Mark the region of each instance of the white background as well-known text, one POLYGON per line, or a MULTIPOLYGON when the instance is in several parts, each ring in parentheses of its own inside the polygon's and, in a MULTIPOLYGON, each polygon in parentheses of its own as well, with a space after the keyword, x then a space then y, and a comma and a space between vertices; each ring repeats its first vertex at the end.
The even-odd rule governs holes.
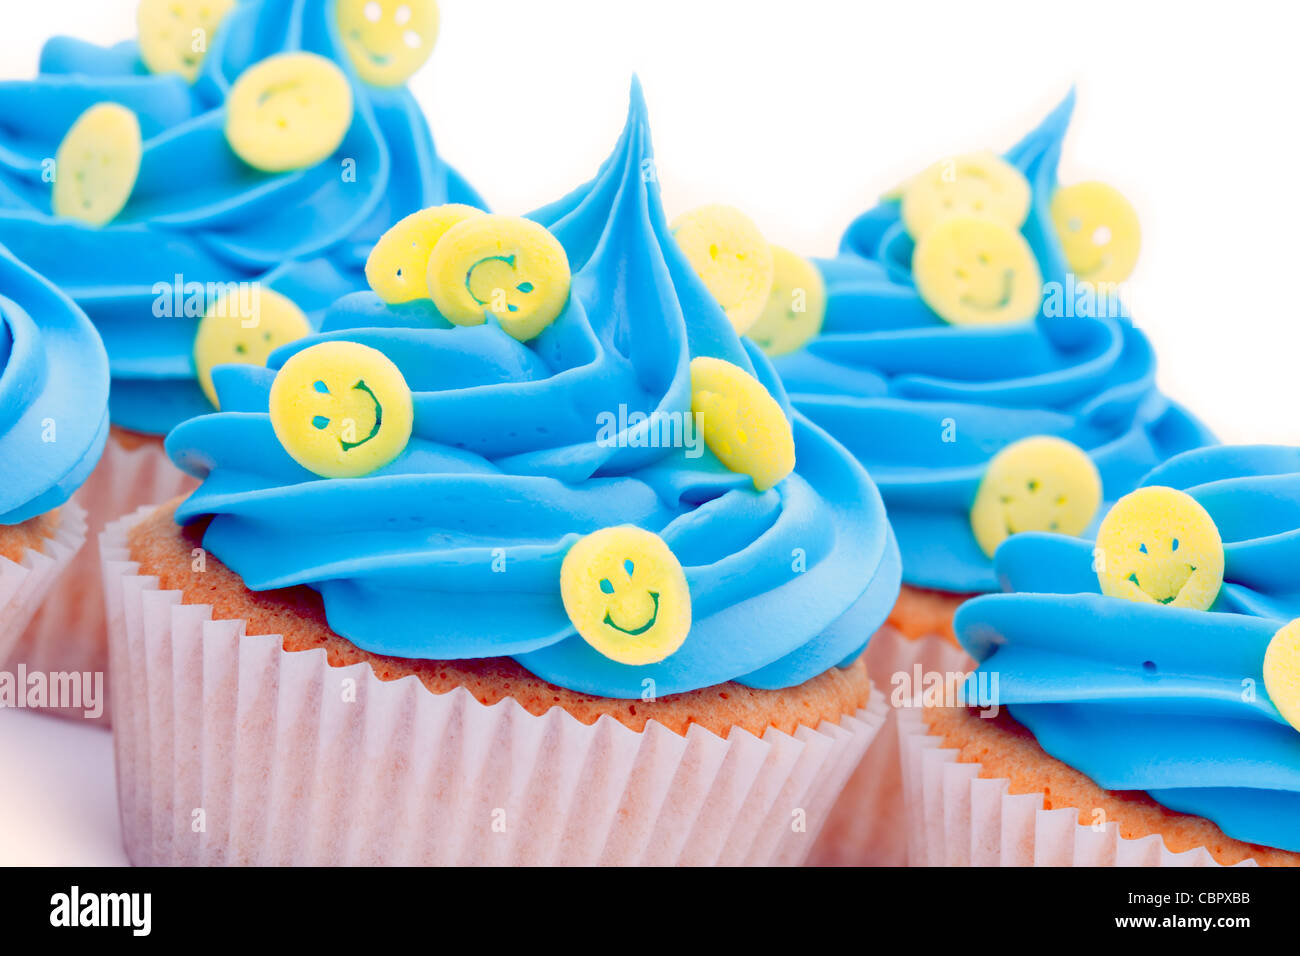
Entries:
MULTIPOLYGON (((432 61, 412 80, 443 156, 462 170, 498 211, 525 213, 590 178, 621 132, 630 74, 639 72, 649 101, 659 172, 670 216, 705 201, 727 202, 744 208, 774 241, 808 255, 831 255, 846 224, 912 171, 952 152, 1010 146, 1075 84, 1079 101, 1061 169, 1062 182, 1102 178, 1129 195, 1143 221, 1144 243, 1131 302, 1135 318, 1155 343, 1161 387, 1195 411, 1226 441, 1300 443, 1300 310, 1296 295, 1300 242, 1296 99, 1300 86, 1296 15, 1282 3, 952 2, 851 3, 826 0, 442 0, 442 32, 432 61)), ((102 811, 30 797, 80 769, 90 776, 86 794, 107 794, 108 736, 26 715, 0 713, 0 862, 15 858, 12 828, 42 811, 60 854, 83 844, 89 862, 113 857, 102 811), (15 776, 15 764, 51 748, 66 756, 65 766, 47 756, 15 776), (78 838, 89 819, 98 838, 78 838), (76 814, 65 827, 56 814, 76 814)), ((134 34, 134 0, 4 0, 0 5, 0 78, 30 77, 43 39, 56 31, 108 43, 134 34)))

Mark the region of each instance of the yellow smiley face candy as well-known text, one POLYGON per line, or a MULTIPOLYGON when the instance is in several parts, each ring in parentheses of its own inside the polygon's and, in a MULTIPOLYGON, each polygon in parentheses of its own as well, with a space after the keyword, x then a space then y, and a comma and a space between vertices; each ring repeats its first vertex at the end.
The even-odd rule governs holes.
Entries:
POLYGON ((278 292, 257 285, 247 297, 238 293, 224 295, 211 305, 199 325, 194 344, 193 355, 198 382, 210 402, 217 408, 219 403, 212 379, 212 368, 222 364, 248 364, 264 366, 269 355, 278 347, 306 336, 312 330, 306 316, 294 302, 278 292))
POLYGON ((723 310, 739 335, 744 335, 759 318, 767 305, 774 281, 775 267, 772 249, 754 223, 740 211, 729 206, 707 205, 683 214, 672 223, 671 231, 689 262, 723 310))
POLYGON ((437 242, 427 264, 427 292, 442 315, 454 324, 465 326, 482 324, 490 312, 506 332, 522 343, 536 337, 561 314, 569 298, 571 274, 567 256, 559 241, 543 226, 530 220, 505 215, 482 215, 468 218, 450 227, 437 242))
POLYGON ((1199 503, 1186 493, 1160 485, 1137 489, 1119 500, 1101 522, 1096 543, 1096 563, 1101 590, 1105 595, 1139 602, 1205 610, 1213 604, 1222 584, 1225 558, 1220 534, 1211 517, 1199 503))
POLYGON ((578 540, 567 553, 561 566, 561 594, 566 613, 580 636, 599 653, 616 662, 633 666, 657 663, 674 653, 685 641, 691 626, 691 597, 683 568, 665 542, 656 534, 632 525, 601 529, 578 540))
POLYGON ((116 103, 102 103, 88 108, 74 123, 56 151, 52 206, 55 215, 77 219, 98 226, 108 224, 123 210, 133 190, 139 173, 143 152, 140 126, 136 114, 116 103))
POLYGON ((235 4, 235 0, 141 0, 137 12, 140 55, 147 69, 153 74, 178 73, 191 83, 196 79, 214 33, 235 4))
POLYGON ((1140 227, 1136 211, 1124 196, 1112 187, 1101 182, 1086 182, 1056 190, 1051 203, 1051 214, 1067 260, 1077 278, 1094 283, 1117 283, 1126 280, 1135 267, 1141 243, 1140 227))
POLYGON ((1051 436, 1034 436, 1008 445, 992 459, 979 486, 970 514, 971 524, 977 543, 987 556, 992 557, 1002 541, 1013 534, 1029 531, 1057 532, 1069 535, 1079 535, 1088 527, 1102 502, 1102 482, 1096 467, 1087 454, 1073 443, 1051 436))
POLYGON ((345 75, 332 61, 312 53, 282 53, 263 60, 239 75, 227 99, 226 137, 233 151, 247 164, 265 172, 277 173, 315 166, 337 151, 352 123, 354 106, 351 87, 345 75))
POLYGON ((820 272, 811 262, 781 247, 772 246, 775 270, 772 290, 762 314, 749 330, 748 335, 770 356, 778 356, 798 350, 819 333, 824 319, 827 302, 825 284, 820 272))
POLYGON ((975 216, 990 218, 1018 231, 1027 218, 1031 199, 1030 187, 1022 172, 991 152, 978 152, 943 160, 931 166, 908 183, 902 194, 901 214, 907 232, 915 240, 920 240, 938 223, 953 215, 975 216))
POLYGON ((325 478, 349 478, 364 476, 392 462, 407 446, 413 427, 413 405, 411 393, 399 369, 381 351, 356 343, 334 340, 309 347, 290 358, 279 371, 270 390, 269 411, 274 432, 287 453, 306 469, 325 478))
POLYGON ((776 485, 793 471, 795 464, 795 449, 792 428, 780 405, 757 379, 732 363, 710 357, 697 357, 691 361, 692 411, 698 418, 705 443, 728 469, 751 476, 756 490, 764 491, 776 485))
POLYGON ((1263 675, 1268 696, 1283 718, 1294 728, 1300 731, 1300 619, 1296 619, 1279 629, 1270 641, 1265 654, 1263 664, 1263 675))
POLYGON ((428 266, 433 249, 449 228, 471 217, 483 215, 482 211, 466 205, 445 204, 408 215, 393 226, 381 237, 367 260, 365 272, 370 287, 385 303, 398 304, 429 297, 428 266))
POLYGON ((439 10, 435 0, 338 0, 338 25, 341 38, 360 77, 372 85, 389 87, 402 85, 427 61, 433 50, 439 31, 439 10))
POLYGON ((963 216, 947 219, 934 226, 915 246, 912 264, 914 281, 921 298, 940 318, 955 325, 995 325, 1028 321, 1036 315, 1040 307, 1042 287, 1041 273, 1032 251, 1022 235, 1010 227, 990 219, 963 216))

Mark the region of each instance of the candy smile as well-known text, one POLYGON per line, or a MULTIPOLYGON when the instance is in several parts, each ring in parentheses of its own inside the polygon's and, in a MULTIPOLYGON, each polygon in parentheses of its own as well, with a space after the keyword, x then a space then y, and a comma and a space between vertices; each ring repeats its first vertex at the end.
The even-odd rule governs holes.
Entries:
POLYGON ((1003 281, 1001 297, 997 302, 989 303, 970 295, 964 295, 961 299, 962 304, 978 309, 989 311, 994 311, 1006 307, 1012 299, 1015 274, 1014 270, 1008 269, 1003 271, 1003 281))
POLYGON ((1158 597, 1145 589, 1140 582, 1136 571, 1130 574, 1128 580, 1155 601, 1165 606, 1176 600, 1191 577, 1197 570, 1195 565, 1186 564, 1187 571, 1172 594, 1166 597, 1158 597))
POLYGON ((648 592, 653 602, 654 610, 649 620, 640 626, 632 629, 625 628, 615 623, 608 609, 604 619, 606 625, 624 634, 631 636, 638 636, 648 631, 656 623, 659 611, 659 592, 648 592))

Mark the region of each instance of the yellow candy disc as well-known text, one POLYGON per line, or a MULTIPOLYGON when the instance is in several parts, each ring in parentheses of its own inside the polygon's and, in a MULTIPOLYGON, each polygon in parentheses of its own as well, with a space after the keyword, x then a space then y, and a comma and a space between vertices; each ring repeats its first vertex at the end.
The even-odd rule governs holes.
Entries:
POLYGON ((780 405, 756 378, 732 363, 711 357, 697 357, 691 361, 692 412, 699 415, 704 442, 726 467, 733 471, 750 475, 757 490, 764 491, 776 485, 793 471, 795 464, 795 449, 792 428, 780 405))
POLYGON ((370 287, 387 303, 394 304, 429 298, 428 265, 434 247, 449 228, 470 217, 484 215, 480 210, 461 204, 445 204, 408 215, 388 230, 374 247, 366 263, 365 272, 370 287))
POLYGON ((1265 654, 1263 664, 1263 676, 1268 696, 1283 718, 1294 728, 1300 731, 1300 619, 1296 619, 1279 629, 1270 641, 1265 654))
POLYGON ((55 159, 55 178, 52 195, 52 208, 55 215, 78 219, 96 226, 108 224, 122 211, 130 197, 139 173, 143 152, 140 126, 136 115, 126 107, 113 103, 101 103, 89 108, 74 122, 58 148, 55 159))
POLYGON ((490 312, 506 332, 519 341, 529 341, 559 317, 569 298, 571 274, 566 252, 556 238, 542 225, 527 219, 501 215, 472 216, 448 228, 436 244, 428 261, 427 284, 429 293, 441 314, 454 324, 465 326, 482 324, 490 312))
POLYGON ((1085 452, 1073 443, 1051 436, 1033 436, 1008 445, 991 460, 979 487, 970 513, 971 525, 978 545, 991 558, 1003 540, 1014 534, 1029 531, 1057 532, 1069 535, 1079 535, 1089 526, 1102 500, 1102 482, 1096 466, 1085 452))
POLYGON ((278 440, 293 459, 311 472, 327 478, 361 477, 389 464, 406 448, 413 427, 412 395, 399 369, 380 351, 357 343, 333 341, 312 346, 291 357, 279 371, 271 387, 269 405, 271 422, 278 440))
POLYGON ((235 0, 141 0, 137 12, 140 56, 150 73, 178 73, 191 83, 196 79, 217 28, 235 5, 235 0))
POLYGON ((199 325, 194 344, 193 353, 198 382, 211 403, 220 407, 212 379, 212 367, 223 364, 248 364, 264 366, 269 355, 278 347, 310 334, 311 327, 303 311, 291 300, 274 290, 253 285, 249 294, 237 292, 224 295, 211 305, 199 325))
POLYGON ((686 577, 679 561, 659 535, 634 526, 621 526, 601 529, 578 540, 564 557, 561 570, 561 594, 566 613, 580 636, 600 654, 626 665, 643 665, 659 662, 674 653, 686 639, 691 625, 691 599, 686 577))
POLYGON ((763 313, 773 286, 775 266, 771 247, 753 222, 739 210, 723 205, 708 205, 685 213, 673 222, 670 229, 685 255, 710 292, 721 306, 739 335, 744 335, 763 313))
POLYGON ((819 333, 825 314, 827 301, 825 284, 820 272, 811 262, 781 247, 771 246, 775 268, 772 290, 762 314, 747 333, 768 355, 777 356, 798 350, 819 333))
POLYGON ((1222 584, 1225 558, 1220 534, 1208 512, 1194 499, 1184 492, 1161 486, 1139 488, 1119 500, 1102 521, 1098 531, 1096 562, 1100 587, 1104 595, 1142 602, 1205 610, 1213 604, 1222 584))
POLYGON ((433 50, 439 32, 439 11, 435 0, 338 0, 338 24, 340 35, 358 73, 365 82, 378 86, 398 86, 404 83, 427 61, 433 50))
POLYGON ((226 137, 234 153, 251 166, 266 172, 281 172, 309 167, 323 161, 338 149, 352 123, 354 105, 351 87, 344 73, 330 60, 311 53, 302 52, 273 55, 245 71, 234 83, 227 100, 226 137))
POLYGON ((1031 197, 1030 187, 1023 173, 991 152, 978 152, 943 160, 931 166, 908 183, 903 192, 901 214, 905 227, 912 239, 920 240, 935 225, 953 215, 977 216, 991 218, 1017 231, 1027 218, 1031 197))
POLYGON ((1135 267, 1141 243, 1141 231, 1136 211, 1124 196, 1112 187, 1101 182, 1086 182, 1056 190, 1051 203, 1051 214, 1071 269, 1079 279, 1096 283, 1118 283, 1127 279, 1135 267))
POLYGON ((947 322, 960 325, 994 325, 1028 321, 1036 315, 1040 307, 1042 288, 1041 272, 1031 249, 1022 235, 1010 227, 993 220, 967 216, 948 218, 935 226, 915 245, 912 267, 917 290, 926 305, 947 322))

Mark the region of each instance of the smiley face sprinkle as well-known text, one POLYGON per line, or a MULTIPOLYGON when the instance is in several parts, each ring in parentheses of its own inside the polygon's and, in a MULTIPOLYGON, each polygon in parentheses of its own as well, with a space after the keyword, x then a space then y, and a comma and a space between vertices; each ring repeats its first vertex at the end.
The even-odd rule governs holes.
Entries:
POLYGON ((225 295, 212 304, 201 321, 195 339, 193 353, 196 374, 200 386, 214 407, 220 407, 212 378, 212 368, 224 364, 248 364, 262 366, 276 348, 306 336, 312 329, 301 309, 284 295, 259 285, 245 301, 238 293, 225 295))
POLYGON ((937 224, 915 245, 912 266, 917 290, 924 302, 943 320, 957 325, 995 325, 1029 321, 1037 314, 1041 303, 1042 279, 1038 264, 1027 242, 1019 232, 995 220, 968 216, 954 216, 937 224))

